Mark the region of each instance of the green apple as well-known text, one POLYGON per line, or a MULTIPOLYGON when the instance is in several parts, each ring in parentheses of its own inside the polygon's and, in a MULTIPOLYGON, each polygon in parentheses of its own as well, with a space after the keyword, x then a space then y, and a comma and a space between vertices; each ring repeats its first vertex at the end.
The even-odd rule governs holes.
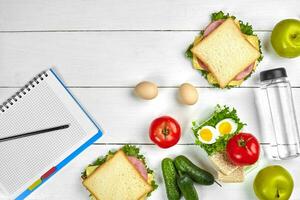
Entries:
POLYGON ((292 58, 296 57, 300 55, 300 21, 296 19, 285 19, 276 24, 274 28, 273 29, 271 36, 271 42, 274 49, 278 55, 283 57, 292 58))
POLYGON ((253 185, 254 191, 257 197, 261 200, 287 200, 289 199, 291 195, 293 190, 294 184, 292 177, 288 171, 282 167, 278 165, 273 165, 266 167, 259 171, 259 172, 256 176, 253 185))

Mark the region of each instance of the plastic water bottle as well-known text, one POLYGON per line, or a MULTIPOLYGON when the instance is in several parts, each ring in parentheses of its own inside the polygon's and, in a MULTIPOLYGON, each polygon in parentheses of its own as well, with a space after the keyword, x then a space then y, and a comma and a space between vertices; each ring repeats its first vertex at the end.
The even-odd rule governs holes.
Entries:
MULTIPOLYGON (((291 88, 290 83, 287 78, 287 74, 285 68, 278 68, 260 72, 260 76, 261 86, 260 91, 264 99, 265 105, 264 111, 265 111, 264 115, 268 115, 270 121, 268 129, 264 134, 270 134, 272 139, 270 144, 273 149, 273 158, 282 160, 296 157, 300 155, 300 140, 299 133, 291 88)), ((264 123, 263 121, 259 123, 264 123)))

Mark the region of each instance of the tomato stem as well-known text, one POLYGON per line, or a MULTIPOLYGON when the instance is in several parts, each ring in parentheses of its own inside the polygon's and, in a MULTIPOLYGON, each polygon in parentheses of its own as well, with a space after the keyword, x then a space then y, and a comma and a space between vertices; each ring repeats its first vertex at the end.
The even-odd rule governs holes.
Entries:
POLYGON ((169 129, 166 127, 165 126, 162 130, 162 134, 163 134, 165 138, 166 140, 166 138, 169 134, 169 129))
POLYGON ((238 140, 238 143, 239 147, 245 147, 246 145, 246 141, 242 138, 238 140))

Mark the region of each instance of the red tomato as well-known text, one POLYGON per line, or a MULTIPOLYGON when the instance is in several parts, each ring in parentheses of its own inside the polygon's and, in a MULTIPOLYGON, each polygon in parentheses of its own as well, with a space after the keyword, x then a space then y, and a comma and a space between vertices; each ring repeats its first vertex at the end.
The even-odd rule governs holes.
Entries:
POLYGON ((226 149, 227 155, 230 161, 234 164, 241 166, 249 165, 253 164, 258 160, 260 152, 260 146, 258 141, 252 134, 246 133, 240 133, 234 136, 228 141, 226 149))
POLYGON ((181 129, 179 124, 176 120, 171 117, 167 116, 162 116, 152 121, 152 122, 149 129, 149 135, 151 140, 157 145, 162 148, 168 148, 177 144, 181 136, 181 129))

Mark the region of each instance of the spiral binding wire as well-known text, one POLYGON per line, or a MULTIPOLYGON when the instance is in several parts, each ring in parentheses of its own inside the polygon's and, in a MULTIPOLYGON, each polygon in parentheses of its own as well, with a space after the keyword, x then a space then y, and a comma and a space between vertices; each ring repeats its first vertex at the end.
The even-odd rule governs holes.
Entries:
POLYGON ((1 106, 0 104, 0 113, 3 113, 12 106, 19 100, 24 97, 24 96, 34 88, 36 87, 36 85, 40 84, 40 82, 44 80, 48 75, 46 71, 44 71, 42 72, 36 76, 23 87, 11 97, 6 100, 1 106))

